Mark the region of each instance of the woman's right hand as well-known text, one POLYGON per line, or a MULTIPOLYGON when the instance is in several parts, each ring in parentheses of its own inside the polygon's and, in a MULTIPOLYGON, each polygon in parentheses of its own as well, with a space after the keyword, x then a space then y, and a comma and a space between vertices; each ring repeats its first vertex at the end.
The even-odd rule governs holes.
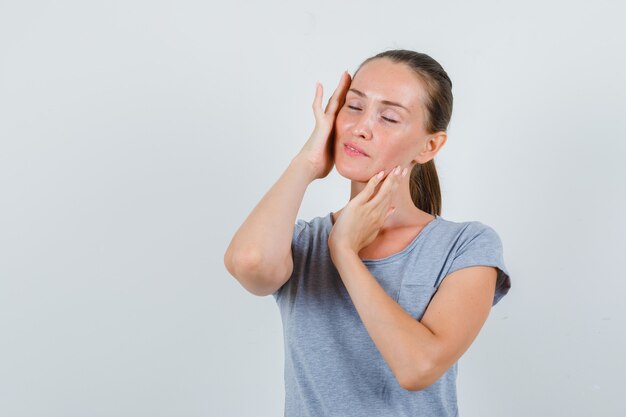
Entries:
POLYGON ((301 158, 309 163, 313 172, 314 179, 320 179, 326 177, 330 172, 334 165, 334 126, 336 118, 338 112, 345 102, 345 97, 351 83, 351 77, 347 71, 344 71, 337 87, 327 104, 326 109, 322 111, 322 104, 323 88, 321 83, 317 83, 314 101, 312 106, 315 117, 315 127, 311 135, 298 154, 297 158, 301 158))

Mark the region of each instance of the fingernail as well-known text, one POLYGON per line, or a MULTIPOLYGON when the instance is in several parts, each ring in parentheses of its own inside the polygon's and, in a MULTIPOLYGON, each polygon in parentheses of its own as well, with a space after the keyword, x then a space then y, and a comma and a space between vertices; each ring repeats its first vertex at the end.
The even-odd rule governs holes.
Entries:
POLYGON ((384 173, 384 171, 380 171, 377 175, 378 180, 379 179, 383 177, 384 173))
POLYGON ((394 172, 396 176, 399 175, 400 171, 400 167, 401 168, 399 165, 397 168, 396 166, 395 172, 394 172))
POLYGON ((402 177, 405 177, 408 171, 408 168, 404 168, 403 172, 402 173, 402 177))

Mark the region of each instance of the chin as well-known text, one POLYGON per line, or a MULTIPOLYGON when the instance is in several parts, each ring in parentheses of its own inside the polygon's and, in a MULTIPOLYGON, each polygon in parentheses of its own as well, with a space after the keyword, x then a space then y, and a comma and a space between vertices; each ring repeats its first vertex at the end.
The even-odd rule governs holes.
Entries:
POLYGON ((358 168, 354 166, 348 166, 344 165, 341 161, 335 161, 335 167, 338 173, 343 177, 352 181, 363 182, 368 182, 369 180, 375 173, 370 174, 369 169, 363 168, 358 168))

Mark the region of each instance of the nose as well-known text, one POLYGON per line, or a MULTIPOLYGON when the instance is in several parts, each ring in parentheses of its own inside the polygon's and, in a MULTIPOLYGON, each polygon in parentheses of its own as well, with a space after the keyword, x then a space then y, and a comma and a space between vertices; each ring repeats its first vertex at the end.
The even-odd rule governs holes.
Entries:
POLYGON ((370 116, 366 112, 362 112, 364 113, 359 117, 354 126, 352 131, 353 135, 367 140, 371 139, 372 134, 371 130, 370 121, 370 116))

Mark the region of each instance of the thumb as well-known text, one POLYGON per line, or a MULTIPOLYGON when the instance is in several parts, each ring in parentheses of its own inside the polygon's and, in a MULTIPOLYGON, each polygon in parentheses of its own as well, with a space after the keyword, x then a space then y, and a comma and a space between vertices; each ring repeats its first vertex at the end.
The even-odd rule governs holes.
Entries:
POLYGON ((379 173, 370 178, 365 188, 355 197, 360 203, 364 203, 368 201, 373 194, 375 190, 377 185, 379 184, 382 179, 384 175, 384 171, 380 171, 379 173))

